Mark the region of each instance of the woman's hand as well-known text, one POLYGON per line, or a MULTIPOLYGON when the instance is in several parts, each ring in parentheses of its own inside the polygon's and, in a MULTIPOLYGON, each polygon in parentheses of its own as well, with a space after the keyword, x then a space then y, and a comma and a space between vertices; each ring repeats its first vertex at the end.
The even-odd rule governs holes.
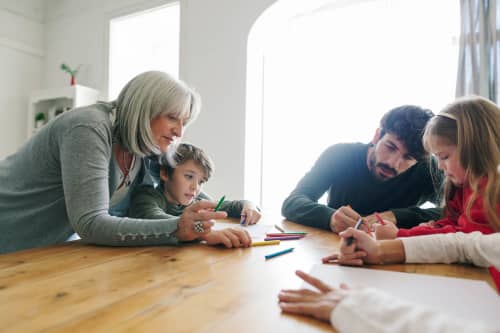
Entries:
POLYGON ((388 222, 386 222, 384 226, 378 223, 373 223, 373 228, 375 232, 376 239, 379 240, 393 239, 397 238, 397 236, 399 228, 397 228, 395 224, 388 222))
POLYGON ((348 229, 340 233, 339 236, 342 237, 340 245, 340 253, 335 253, 322 259, 323 263, 337 263, 345 265, 359 266, 365 264, 377 264, 381 263, 381 253, 379 243, 363 231, 352 228, 348 228, 348 229), (351 245, 347 246, 347 239, 351 237, 355 238, 351 245))
POLYGON ((261 216, 260 209, 253 203, 249 201, 245 201, 241 214, 240 224, 244 225, 248 225, 255 224, 260 220, 261 216))
POLYGON ((223 219, 227 217, 227 213, 222 211, 216 212, 212 211, 216 204, 211 201, 200 201, 186 208, 180 217, 178 224, 178 228, 174 235, 181 241, 189 241, 197 239, 211 232, 211 228, 214 224, 213 220, 218 219, 223 219))
POLYGON ((306 289, 292 290, 281 290, 278 296, 279 301, 279 305, 283 312, 306 315, 325 321, 329 321, 331 313, 335 308, 351 291, 347 286, 343 284, 337 289, 329 286, 320 280, 309 275, 301 271, 296 271, 296 275, 319 290, 319 292, 306 289))
POLYGON ((208 245, 214 245, 223 244, 225 247, 230 248, 248 247, 251 246, 252 242, 251 238, 248 232, 245 230, 233 228, 227 228, 221 230, 213 231, 201 237, 208 245))

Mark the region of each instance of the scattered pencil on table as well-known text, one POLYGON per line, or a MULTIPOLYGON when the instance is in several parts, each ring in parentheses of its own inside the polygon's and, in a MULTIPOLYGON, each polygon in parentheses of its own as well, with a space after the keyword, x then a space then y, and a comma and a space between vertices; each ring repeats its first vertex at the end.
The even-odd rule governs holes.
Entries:
MULTIPOLYGON (((363 221, 361 217, 360 218, 357 222, 354 228, 357 230, 359 230, 359 229, 363 223, 363 221)), ((351 245, 354 240, 354 237, 349 237, 348 239, 347 237, 346 245, 349 246, 351 245)))
POLYGON ((374 214, 379 222, 382 224, 380 225, 384 225, 386 224, 382 218, 379 214, 380 213, 375 212, 374 214))
POLYGON ((270 254, 269 254, 265 256, 265 260, 267 260, 284 254, 292 252, 295 249, 293 248, 289 248, 287 249, 270 254))
POLYGON ((296 236, 305 237, 307 233, 303 232, 296 232, 298 233, 290 232, 286 232, 284 233, 267 233, 266 236, 269 237, 273 237, 290 236, 296 236))
POLYGON ((286 231, 278 225, 276 224, 273 226, 278 230, 283 233, 286 231))
POLYGON ((301 235, 289 235, 287 236, 269 237, 264 238, 265 241, 278 240, 295 240, 303 238, 303 236, 301 235))
POLYGON ((218 202, 214 210, 215 212, 219 210, 221 208, 223 201, 224 203, 225 196, 222 196, 218 202))
POLYGON ((262 241, 252 242, 252 246, 261 246, 274 245, 278 245, 280 244, 280 240, 271 240, 269 241, 262 241))

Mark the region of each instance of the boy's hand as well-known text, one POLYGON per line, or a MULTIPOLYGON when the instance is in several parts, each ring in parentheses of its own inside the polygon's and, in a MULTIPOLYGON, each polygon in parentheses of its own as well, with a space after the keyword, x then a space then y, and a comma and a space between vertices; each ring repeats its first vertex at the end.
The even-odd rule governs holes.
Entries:
POLYGON ((245 201, 241 214, 240 224, 243 225, 248 225, 255 224, 260 220, 261 216, 260 210, 256 205, 249 201, 245 201))
POLYGON ((222 244, 228 248, 232 248, 247 247, 251 246, 252 242, 251 238, 249 234, 246 230, 231 228, 227 228, 221 230, 213 231, 205 235, 200 238, 201 240, 205 240, 208 245, 215 245, 222 244))

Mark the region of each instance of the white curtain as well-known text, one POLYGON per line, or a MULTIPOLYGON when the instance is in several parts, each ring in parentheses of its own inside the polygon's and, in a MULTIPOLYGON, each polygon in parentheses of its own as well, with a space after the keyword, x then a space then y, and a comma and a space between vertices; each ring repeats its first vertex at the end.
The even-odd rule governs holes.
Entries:
POLYGON ((497 11, 499 9, 499 0, 460 0, 461 12, 461 28, 459 54, 459 63, 457 79, 456 94, 457 97, 473 94, 485 97, 497 103, 500 98, 498 89, 500 46, 500 15, 497 11))

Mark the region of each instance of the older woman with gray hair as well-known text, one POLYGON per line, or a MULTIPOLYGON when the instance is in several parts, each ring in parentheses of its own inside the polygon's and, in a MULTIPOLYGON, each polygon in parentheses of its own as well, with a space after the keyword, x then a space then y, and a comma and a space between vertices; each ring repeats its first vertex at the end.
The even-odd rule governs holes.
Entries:
POLYGON ((212 219, 225 218, 226 212, 214 212, 215 202, 202 201, 186 209, 181 216, 157 220, 135 219, 124 217, 128 207, 132 189, 142 183, 153 183, 155 176, 153 156, 166 152, 170 144, 183 135, 184 127, 195 119, 200 109, 200 100, 197 94, 184 83, 162 72, 150 71, 136 76, 124 87, 116 101, 109 103, 100 103, 67 112, 47 124, 26 142, 17 152, 0 162, 0 254, 63 242, 75 232, 87 243, 115 246, 126 246, 172 244, 195 239, 210 231, 212 219))

